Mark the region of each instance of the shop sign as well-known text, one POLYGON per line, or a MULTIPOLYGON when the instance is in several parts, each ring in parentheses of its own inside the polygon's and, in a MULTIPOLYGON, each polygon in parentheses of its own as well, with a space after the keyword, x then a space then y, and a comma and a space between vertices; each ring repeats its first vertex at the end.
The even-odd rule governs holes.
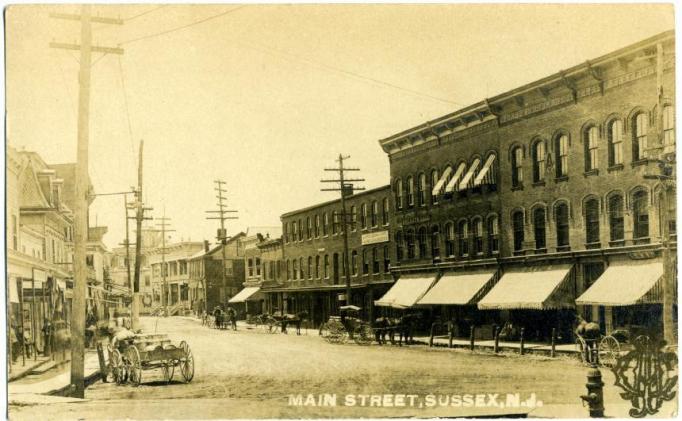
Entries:
POLYGON ((380 231, 362 234, 361 241, 361 245, 367 245, 381 243, 389 241, 389 235, 388 230, 380 231))

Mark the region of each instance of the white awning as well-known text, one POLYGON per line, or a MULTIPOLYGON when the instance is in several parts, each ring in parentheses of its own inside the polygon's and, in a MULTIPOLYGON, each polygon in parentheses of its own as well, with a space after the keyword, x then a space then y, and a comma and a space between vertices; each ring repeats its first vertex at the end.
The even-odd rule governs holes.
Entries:
POLYGON ((473 183, 474 187, 476 187, 482 184, 495 184, 494 175, 494 171, 491 170, 493 164, 496 158, 496 154, 491 154, 486 161, 484 165, 481 170, 475 178, 473 183))
POLYGON ((250 299, 256 299, 258 298, 253 296, 258 293, 260 289, 259 287, 246 287, 228 301, 230 303, 238 303, 247 301, 250 299))
POLYGON ((392 307, 402 309, 411 307, 424 296, 424 295, 433 284, 436 278, 435 274, 425 274, 423 275, 416 275, 404 276, 399 279, 384 296, 374 302, 376 306, 392 307))
POLYGON ((558 266, 528 267, 519 270, 505 273, 500 280, 490 292, 478 302, 478 309, 535 309, 539 310, 569 308, 574 308, 573 286, 568 282, 571 265, 556 265, 558 266))
POLYGON ((576 304, 585 305, 622 306, 644 303, 662 303, 661 285, 660 280, 664 272, 663 264, 660 260, 632 261, 631 260, 611 264, 599 278, 576 300, 576 304))
POLYGON ((483 271, 481 272, 465 272, 459 273, 453 272, 447 273, 440 278, 436 285, 431 288, 417 304, 422 305, 462 305, 473 304, 490 290, 494 279, 495 271, 483 271))
POLYGON ((446 192, 453 192, 453 191, 461 178, 463 174, 466 167, 466 163, 462 163, 458 166, 457 170, 446 187, 446 192))
POLYGON ((449 165, 444 171, 440 178, 435 185, 432 190, 432 196, 436 196, 440 194, 443 187, 452 171, 452 169, 449 165))
POLYGON ((16 278, 10 278, 8 279, 9 283, 9 302, 12 303, 18 303, 20 302, 18 293, 17 282, 16 278))
POLYGON ((480 164, 480 159, 476 158, 471 165, 462 180, 459 184, 457 189, 458 191, 465 190, 468 188, 472 181, 474 174, 478 168, 480 164))

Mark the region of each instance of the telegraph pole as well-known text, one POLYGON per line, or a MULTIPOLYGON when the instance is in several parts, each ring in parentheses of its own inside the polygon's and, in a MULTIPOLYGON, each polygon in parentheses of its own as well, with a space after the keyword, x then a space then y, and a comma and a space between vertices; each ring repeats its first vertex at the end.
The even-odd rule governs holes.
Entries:
MULTIPOLYGON (((216 197, 218 200, 218 210, 207 210, 206 213, 213 214, 218 214, 218 216, 209 216, 205 218, 208 220, 220 220, 220 229, 218 230, 216 239, 220 242, 222 251, 222 284, 225 289, 225 306, 227 306, 228 299, 225 263, 226 265, 226 253, 227 233, 225 227, 225 221, 229 219, 238 219, 238 217, 225 216, 229 213, 236 213, 238 210, 227 210, 227 204, 223 202, 226 201, 226 197, 222 195, 228 191, 222 187, 227 183, 222 180, 215 180, 214 182, 216 185, 215 190, 219 193, 216 197)), ((206 294, 207 287, 206 284, 204 289, 205 301, 205 307, 206 305, 206 294)))
POLYGON ((84 3, 81 7, 81 15, 61 14, 51 14, 52 18, 80 21, 81 27, 81 45, 51 42, 49 47, 80 51, 78 131, 74 217, 75 234, 74 239, 74 280, 72 310, 71 337, 71 375, 70 384, 72 396, 84 399, 84 345, 87 278, 86 255, 86 245, 88 233, 89 178, 88 166, 89 118, 91 58, 92 52, 98 52, 112 54, 123 54, 123 50, 119 48, 111 48, 92 45, 92 22, 98 23, 123 25, 123 20, 91 16, 91 6, 84 3))
MULTIPOLYGON (((346 305, 351 305, 351 277, 349 261, 349 247, 348 243, 347 216, 346 205, 345 201, 347 195, 352 195, 354 190, 364 190, 364 187, 355 187, 349 183, 366 181, 357 177, 356 179, 346 178, 344 172, 349 171, 360 171, 360 168, 344 168, 343 162, 351 157, 340 154, 337 160, 339 164, 338 168, 324 168, 325 171, 338 172, 339 179, 322 179, 321 182, 326 183, 338 183, 339 188, 324 188, 320 191, 341 191, 341 226, 344 243, 344 268, 346 284, 346 295, 345 299, 346 305)), ((350 223, 354 224, 354 215, 350 215, 351 219, 350 223)))
POLYGON ((125 224, 126 233, 124 242, 122 244, 126 249, 126 259, 127 281, 127 285, 131 293, 131 298, 133 292, 131 271, 130 262, 130 252, 129 229, 129 223, 128 208, 129 204, 127 200, 127 195, 124 195, 125 224))
POLYGON ((170 291, 167 284, 167 274, 165 257, 166 253, 166 233, 176 231, 166 228, 171 225, 166 221, 170 221, 171 218, 167 218, 165 215, 165 208, 164 210, 163 217, 157 219, 161 222, 156 225, 162 229, 155 231, 157 232, 161 232, 162 236, 162 250, 161 248, 162 260, 161 271, 163 286, 162 303, 164 307, 164 314, 167 318, 168 314, 168 304, 170 300, 170 291))
POLYGON ((144 212, 154 208, 144 206, 143 201, 143 149, 144 141, 140 139, 138 166, 138 184, 135 193, 135 203, 133 204, 136 211, 135 219, 136 221, 136 246, 133 288, 132 305, 132 324, 133 329, 137 329, 139 324, 139 318, 140 296, 139 298, 140 286, 141 254, 142 250, 142 220, 151 220, 152 218, 144 216, 144 212))

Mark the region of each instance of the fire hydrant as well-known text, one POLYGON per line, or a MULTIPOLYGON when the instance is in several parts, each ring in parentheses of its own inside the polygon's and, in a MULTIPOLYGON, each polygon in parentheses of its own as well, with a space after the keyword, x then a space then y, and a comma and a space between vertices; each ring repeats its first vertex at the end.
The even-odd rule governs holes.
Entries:
POLYGON ((593 418, 604 418, 603 386, 604 386, 601 373, 594 359, 593 360, 591 367, 588 371, 586 387, 588 394, 579 396, 583 401, 583 406, 586 401, 589 408, 589 415, 593 418))

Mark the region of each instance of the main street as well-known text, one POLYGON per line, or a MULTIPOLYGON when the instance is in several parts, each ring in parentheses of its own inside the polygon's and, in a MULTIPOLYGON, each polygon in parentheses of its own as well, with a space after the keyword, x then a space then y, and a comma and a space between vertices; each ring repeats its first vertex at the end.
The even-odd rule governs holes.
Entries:
MULTIPOLYGON (((183 384, 177 370, 173 384, 162 385, 160 372, 143 371, 143 384, 138 387, 98 382, 86 389, 86 403, 11 407, 12 419, 36 419, 49 412, 52 419, 97 418, 193 418, 269 418, 449 416, 471 414, 471 409, 456 407, 430 408, 408 407, 359 407, 360 395, 397 394, 418 395, 422 403, 425 395, 482 394, 498 394, 503 398, 508 393, 518 393, 523 400, 534 393, 547 410, 555 405, 573 405, 579 411, 580 395, 584 394, 587 368, 567 357, 550 358, 535 356, 472 354, 468 351, 421 346, 386 346, 330 345, 317 335, 271 334, 241 326, 237 332, 209 329, 191 318, 142 318, 144 330, 168 333, 173 342, 187 340, 195 356, 195 378, 190 384, 183 384), (289 404, 290 396, 302 395, 337 394, 337 407, 299 406, 289 404), (344 395, 356 395, 356 407, 343 406, 344 395)), ((623 404, 613 386, 613 374, 603 369, 607 412, 610 404, 623 404)), ((587 416, 586 410, 572 416, 587 416)))

